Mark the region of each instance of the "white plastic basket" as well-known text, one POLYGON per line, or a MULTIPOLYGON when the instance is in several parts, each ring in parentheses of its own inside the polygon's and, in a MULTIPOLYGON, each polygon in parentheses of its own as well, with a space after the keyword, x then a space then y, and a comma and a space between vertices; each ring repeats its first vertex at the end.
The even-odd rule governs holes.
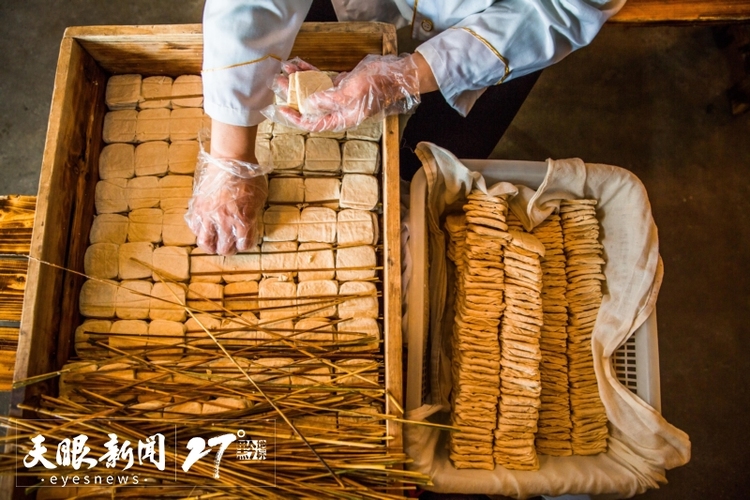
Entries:
MULTIPOLYGON (((406 411, 413 410, 423 405, 426 395, 426 384, 429 356, 426 350, 428 343, 429 325, 428 240, 426 218, 426 178, 421 168, 414 177, 411 184, 409 222, 410 231, 409 248, 413 264, 412 276, 406 299, 408 313, 406 339, 408 350, 406 388, 406 411)), ((651 315, 615 353, 611 360, 619 381, 656 410, 661 412, 659 365, 656 314, 655 310, 651 315)), ((469 169, 481 172, 489 185, 502 181, 525 185, 536 190, 545 178, 547 166, 544 162, 493 160, 461 160, 469 169)))

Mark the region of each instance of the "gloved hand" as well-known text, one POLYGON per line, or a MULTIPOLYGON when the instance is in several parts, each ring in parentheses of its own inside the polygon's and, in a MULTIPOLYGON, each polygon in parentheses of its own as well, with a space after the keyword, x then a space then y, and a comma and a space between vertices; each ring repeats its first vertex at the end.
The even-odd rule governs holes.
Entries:
MULTIPOLYGON (((334 88, 312 94, 308 99, 307 104, 311 112, 303 115, 289 106, 270 106, 262 110, 263 115, 276 122, 314 132, 327 131, 340 131, 356 127, 366 119, 372 117, 381 118, 388 115, 412 112, 420 102, 420 80, 417 65, 411 56, 393 56, 367 55, 351 72, 340 74, 334 82, 334 88)), ((290 61, 295 64, 283 66, 286 72, 307 69, 301 66, 304 61, 290 61)), ((276 81, 276 87, 283 93, 284 87, 283 78, 276 81)))
POLYGON ((198 246, 207 252, 229 255, 252 248, 258 243, 264 207, 268 193, 268 183, 266 174, 273 168, 240 161, 214 158, 201 148, 196 168, 193 192, 185 218, 189 227, 196 236, 198 246))

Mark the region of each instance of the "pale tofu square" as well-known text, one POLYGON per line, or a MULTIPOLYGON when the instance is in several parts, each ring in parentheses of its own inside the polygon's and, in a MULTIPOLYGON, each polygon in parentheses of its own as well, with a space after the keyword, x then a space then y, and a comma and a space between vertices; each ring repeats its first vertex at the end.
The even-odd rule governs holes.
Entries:
POLYGON ((374 175, 354 174, 345 174, 342 178, 340 204, 341 208, 352 208, 366 210, 371 210, 375 208, 379 201, 379 185, 378 180, 374 175))
POLYGON ((156 109, 146 109, 139 112, 137 119, 136 142, 159 141, 165 141, 170 139, 170 110, 166 108, 158 108, 156 109))
POLYGON ((297 257, 297 242, 293 241, 284 241, 278 242, 264 241, 261 246, 261 268, 263 277, 278 277, 290 280, 296 275, 297 257))
POLYGON ((191 281, 195 282, 216 283, 221 283, 225 257, 220 255, 211 255, 203 253, 201 250, 197 249, 190 255, 190 263, 191 281))
POLYGON ((118 245, 124 243, 127 238, 127 231, 129 222, 127 216, 116 214, 102 214, 95 217, 93 221, 89 237, 91 244, 104 243, 113 243, 118 245))
POLYGON ((264 166, 273 165, 273 162, 271 152, 271 143, 270 139, 260 138, 256 138, 255 147, 255 152, 256 158, 259 164, 264 166))
MULTIPOLYGON (((148 322, 141 320, 120 320, 113 323, 110 331, 111 335, 109 341, 109 345, 126 353, 135 353, 137 349, 141 349, 146 346, 148 333, 148 322)), ((113 351, 111 356, 118 356, 121 354, 113 351)))
POLYGON ((360 389, 371 388, 374 392, 366 391, 361 391, 365 395, 371 395, 374 397, 382 397, 382 392, 380 388, 378 372, 378 362, 372 359, 359 358, 355 359, 346 359, 335 363, 337 367, 335 375, 338 379, 336 383, 338 386, 349 387, 355 387, 360 389))
POLYGON ((333 243, 336 241, 337 226, 337 214, 333 209, 325 207, 306 207, 301 211, 298 238, 299 242, 310 242, 333 243))
POLYGON ((103 148, 99 158, 99 178, 103 180, 117 178, 129 179, 135 175, 135 148, 132 144, 116 143, 107 145, 103 148))
MULTIPOLYGON (((296 108, 303 114, 307 114, 315 110, 308 107, 307 100, 310 95, 314 93, 323 91, 333 87, 333 83, 330 77, 325 72, 319 71, 300 71, 291 74, 289 82, 290 86, 294 85, 296 92, 296 108)), ((288 104, 293 107, 293 103, 288 104)))
POLYGON ((159 206, 160 201, 159 178, 154 176, 145 176, 143 177, 135 177, 129 180, 127 184, 127 198, 129 209, 133 210, 141 208, 154 208, 159 206))
MULTIPOLYGON (((331 367, 319 360, 311 359, 297 361, 290 367, 291 371, 290 382, 293 386, 330 386, 331 382, 331 367)), ((337 425, 337 416, 335 415, 308 415, 294 418, 295 425, 309 435, 310 432, 317 434, 335 433, 337 425), (311 427, 306 429, 307 426, 311 427)), ((318 393, 328 393, 324 390, 318 393)))
POLYGON ((343 248, 339 247, 336 252, 336 279, 343 281, 364 280, 376 277, 376 254, 373 246, 364 246, 347 247, 343 248))
POLYGON ((199 75, 181 75, 174 80, 172 87, 172 108, 203 108, 203 95, 202 80, 199 75))
POLYGON ((332 172, 338 172, 341 168, 341 150, 339 144, 335 139, 321 138, 315 138, 311 137, 306 140, 305 151, 305 159, 304 170, 309 171, 332 172))
POLYGON ((166 174, 168 170, 169 148, 169 144, 164 141, 153 141, 140 144, 135 148, 135 175, 140 176, 161 176, 166 174))
POLYGON ((296 303, 297 289, 297 285, 291 281, 283 281, 276 278, 267 278, 260 282, 258 288, 258 296, 261 320, 293 319, 298 315, 296 303))
POLYGON ((135 110, 119 110, 106 113, 104 120, 102 138, 105 143, 131 143, 136 141, 136 133, 138 118, 138 112, 135 110))
POLYGON ((152 274, 152 270, 139 262, 140 261, 152 267, 154 246, 149 242, 129 242, 119 246, 119 276, 122 280, 150 278, 152 274))
POLYGON ((178 209, 187 209, 190 200, 192 196, 193 188, 193 177, 184 175, 168 175, 159 179, 160 203, 161 208, 165 210, 178 209))
POLYGON ((167 76, 153 76, 142 79, 141 96, 139 104, 140 109, 163 108, 167 108, 171 107, 171 102, 173 79, 167 76))
POLYGON ((198 141, 174 141, 169 145, 168 156, 168 172, 175 174, 187 174, 192 175, 194 172, 200 147, 198 141))
POLYGON ((275 123, 273 130, 273 135, 274 137, 286 135, 298 135, 302 136, 307 134, 306 130, 291 126, 284 125, 280 123, 275 123))
POLYGON ((97 182, 95 190, 95 207, 98 214, 107 214, 127 212, 128 208, 127 189, 128 179, 118 178, 103 180, 97 182))
POLYGON ((151 298, 149 304, 149 318, 153 320, 164 320, 184 322, 187 316, 184 307, 186 303, 186 294, 187 288, 184 284, 156 282, 153 286, 151 293, 151 298))
POLYGON ((319 204, 331 208, 338 208, 341 190, 341 181, 336 178, 311 178, 309 177, 305 179, 305 202, 319 204))
POLYGON ((305 153, 305 140, 303 136, 299 135, 276 135, 270 140, 271 158, 272 164, 275 170, 284 170, 301 168, 304 163, 305 153))
POLYGON ((297 295, 298 311, 300 315, 308 317, 335 317, 337 313, 338 283, 333 280, 312 280, 310 281, 300 281, 297 286, 297 295))
POLYGON ((335 274, 334 253, 331 245, 323 243, 300 243, 297 256, 298 281, 321 280, 329 280, 334 278, 335 274))
POLYGON ((337 241, 339 245, 373 245, 377 243, 379 239, 379 231, 377 217, 375 213, 364 210, 350 209, 344 209, 338 212, 337 219, 337 241))
POLYGON ((303 203, 305 192, 304 185, 304 179, 300 177, 274 177, 269 180, 269 186, 268 203, 303 203))
POLYGON ((189 285, 187 298, 189 306, 202 312, 214 312, 223 310, 223 286, 217 283, 201 282, 191 282, 189 285))
POLYGON ((190 278, 190 257, 188 249, 184 247, 172 246, 163 246, 153 250, 153 265, 154 271, 152 277, 155 282, 162 280, 171 281, 188 281, 190 278))
POLYGON ((378 350, 381 338, 381 334, 379 326, 375 318, 368 318, 358 317, 337 323, 337 341, 340 351, 348 351, 352 352, 363 351, 378 350))
POLYGON ((187 246, 194 245, 196 241, 196 237, 187 224, 185 218, 186 210, 182 209, 171 209, 165 211, 163 216, 162 239, 164 245, 175 246, 187 246))
POLYGON ((275 205, 267 208, 264 213, 263 217, 264 229, 263 241, 297 241, 300 216, 300 211, 297 207, 282 205, 275 205))
MULTIPOLYGON (((185 323, 186 331, 187 335, 194 334, 193 337, 207 337, 204 328, 212 332, 219 329, 221 325, 221 319, 218 318, 212 315, 200 313, 194 313, 195 318, 191 316, 185 323)), ((213 345, 212 340, 211 343, 213 345)))
POLYGON ((377 318, 379 315, 379 306, 376 287, 374 283, 363 281, 349 281, 341 283, 339 290, 339 295, 343 301, 339 304, 338 311, 338 317, 344 319, 351 318, 377 318))
POLYGON ((75 331, 75 350, 77 355, 81 358, 85 358, 94 356, 100 353, 106 352, 103 347, 93 345, 92 341, 102 344, 108 344, 108 335, 112 327, 112 322, 108 320, 85 320, 75 331))
MULTIPOLYGON (((304 342, 309 342, 319 347, 329 347, 334 345, 335 337, 335 328, 328 319, 321 318, 303 318, 294 324, 295 333, 293 340, 304 342)), ((302 347, 306 347, 303 343, 302 347)))
POLYGON ((346 131, 346 140, 353 140, 380 141, 382 134, 382 126, 383 122, 382 119, 373 119, 371 118, 364 121, 358 126, 346 131))
MULTIPOLYGON (((257 317, 251 312, 244 312, 239 317, 231 316, 222 320, 221 329, 222 331, 219 337, 222 341, 222 344, 226 346, 247 346, 249 341, 255 341, 257 336, 255 327, 258 323, 257 317), (239 339, 235 342, 231 341, 230 339, 239 339)), ((226 299, 226 290, 225 292, 225 301, 226 299)))
POLYGON ((325 131, 323 132, 310 132, 308 136, 311 137, 320 138, 335 139, 340 140, 345 138, 345 131, 332 132, 330 131, 325 131))
POLYGON ((255 247, 247 253, 240 253, 230 256, 225 256, 222 271, 222 278, 227 283, 253 281, 258 281, 261 277, 261 262, 260 247, 255 247))
POLYGON ((158 243, 162 241, 163 211, 157 208, 139 208, 131 211, 129 215, 128 241, 133 242, 145 242, 158 243))
POLYGON ((352 173, 373 174, 377 172, 379 168, 380 157, 378 143, 364 141, 352 140, 344 143, 343 147, 342 162, 342 169, 344 173, 352 173))
POLYGON ((266 119, 258 125, 256 135, 259 138, 270 139, 273 134, 274 122, 270 120, 266 119))
POLYGON ((139 101, 141 93, 142 77, 138 74, 126 74, 124 75, 113 75, 108 79, 105 94, 105 102, 110 110, 135 109, 139 101))
POLYGON ((171 360, 181 357, 184 352, 185 334, 185 326, 181 322, 158 319, 150 322, 148 332, 148 341, 147 346, 149 350, 146 356, 149 360, 155 361, 162 360, 171 360))
POLYGON ((89 318, 111 318, 115 316, 115 310, 116 296, 118 287, 116 282, 87 280, 82 286, 79 297, 79 310, 82 316, 89 318))
POLYGON ((226 284, 224 288, 224 298, 225 306, 228 310, 236 312, 253 311, 257 310, 258 306, 258 295, 259 285, 257 281, 240 281, 226 284))
POLYGON ((89 246, 86 250, 84 257, 84 271, 86 275, 93 278, 106 279, 116 279, 118 275, 119 251, 119 245, 111 243, 97 243, 89 246))
POLYGON ((170 137, 171 141, 196 140, 203 125, 203 111, 199 108, 189 108, 179 108, 171 110, 170 127, 170 137))
POLYGON ((140 280, 125 280, 121 282, 117 292, 116 303, 116 316, 121 319, 148 319, 149 313, 150 298, 153 285, 151 282, 140 280))

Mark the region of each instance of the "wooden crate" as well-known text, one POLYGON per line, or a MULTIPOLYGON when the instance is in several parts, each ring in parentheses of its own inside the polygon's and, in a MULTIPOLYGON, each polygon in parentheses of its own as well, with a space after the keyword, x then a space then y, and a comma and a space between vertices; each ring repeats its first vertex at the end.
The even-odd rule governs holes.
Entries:
MULTIPOLYGON (((31 258, 21 323, 17 361, 14 376, 17 381, 59 369, 71 355, 71 338, 81 319, 78 310, 78 297, 84 278, 48 264, 83 272, 83 258, 94 213, 94 193, 98 175, 98 158, 103 145, 101 134, 106 107, 104 99, 107 78, 114 74, 137 73, 145 76, 199 74, 202 61, 202 34, 200 25, 116 26, 67 28, 61 44, 40 181, 36 218, 30 252, 31 258)), ((383 300, 386 388, 400 405, 402 398, 399 185, 398 152, 398 121, 395 116, 385 119, 382 143, 383 259, 383 300)), ((396 54, 396 36, 393 26, 380 23, 305 23, 297 37, 291 55, 300 57, 325 70, 350 70, 367 54, 396 54)), ((39 394, 55 393, 56 378, 14 390, 13 403, 33 403, 39 394)), ((388 421, 390 443, 397 451, 402 449, 400 424, 388 421)), ((387 397, 386 411, 392 414, 399 412, 387 397)))

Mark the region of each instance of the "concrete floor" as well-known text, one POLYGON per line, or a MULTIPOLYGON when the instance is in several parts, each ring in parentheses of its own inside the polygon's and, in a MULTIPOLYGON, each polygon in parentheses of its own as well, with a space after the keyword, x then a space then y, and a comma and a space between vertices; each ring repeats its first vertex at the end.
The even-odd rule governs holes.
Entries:
MULTIPOLYGON (((750 487, 750 406, 747 401, 750 384, 750 249, 750 182, 750 113, 732 119, 723 92, 732 84, 727 64, 706 27, 632 28, 607 25, 592 45, 543 73, 542 77, 493 155, 499 158, 540 160, 576 156, 588 161, 619 165, 636 173, 646 184, 659 230, 666 274, 658 304, 659 336, 663 412, 668 421, 690 434, 694 456, 687 466, 668 472, 669 484, 640 497, 646 499, 699 498, 745 498, 750 487)), ((0 120, 0 193, 36 194, 59 42, 66 26, 93 24, 139 24, 199 22, 203 2, 195 0, 104 2, 77 0, 27 0, 0 3, 0 17, 4 26, 0 36, 0 98, 5 104, 0 120)))

